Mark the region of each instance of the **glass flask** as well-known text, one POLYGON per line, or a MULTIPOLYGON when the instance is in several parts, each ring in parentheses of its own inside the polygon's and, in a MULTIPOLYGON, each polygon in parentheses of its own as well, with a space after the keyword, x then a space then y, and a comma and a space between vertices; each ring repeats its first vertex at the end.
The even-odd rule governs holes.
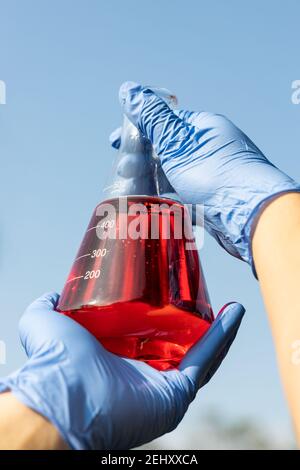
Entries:
MULTIPOLYGON (((115 177, 113 183, 106 190, 105 200, 97 205, 83 239, 60 298, 58 310, 78 322, 92 333, 106 349, 118 355, 143 361, 159 370, 168 370, 177 367, 188 349, 203 336, 214 319, 193 233, 189 211, 179 200, 167 179, 149 141, 124 117, 118 158, 115 167, 115 177)), ((175 97, 164 90, 158 92, 170 105, 175 97)))

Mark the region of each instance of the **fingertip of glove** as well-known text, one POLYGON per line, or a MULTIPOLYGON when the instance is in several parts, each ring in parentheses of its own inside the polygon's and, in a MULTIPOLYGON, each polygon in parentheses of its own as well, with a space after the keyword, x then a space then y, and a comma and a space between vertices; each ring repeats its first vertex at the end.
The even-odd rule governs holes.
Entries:
POLYGON ((246 311, 244 306, 238 302, 233 301, 225 304, 220 310, 218 314, 218 316, 221 314, 229 312, 237 311, 243 314, 246 312, 244 311, 246 311))
POLYGON ((109 141, 111 146, 116 149, 120 149, 119 148, 121 144, 121 135, 122 129, 123 128, 119 127, 112 132, 109 137, 109 141))
POLYGON ((51 307, 56 307, 57 304, 60 296, 59 295, 58 293, 54 291, 50 291, 43 294, 37 301, 46 302, 51 307))
POLYGON ((119 100, 122 106, 123 105, 125 104, 127 99, 130 95, 130 94, 135 93, 141 90, 142 86, 137 83, 133 81, 124 81, 120 87, 119 92, 119 100))
POLYGON ((25 312, 26 313, 28 313, 28 311, 43 307, 43 308, 47 307, 51 310, 53 310, 57 305, 60 297, 58 293, 54 291, 50 291, 45 293, 30 304, 27 308, 25 312))
POLYGON ((223 306, 219 313, 218 314, 215 320, 219 322, 228 329, 228 328, 233 327, 238 327, 240 324, 246 311, 243 305, 237 302, 232 302, 223 306))

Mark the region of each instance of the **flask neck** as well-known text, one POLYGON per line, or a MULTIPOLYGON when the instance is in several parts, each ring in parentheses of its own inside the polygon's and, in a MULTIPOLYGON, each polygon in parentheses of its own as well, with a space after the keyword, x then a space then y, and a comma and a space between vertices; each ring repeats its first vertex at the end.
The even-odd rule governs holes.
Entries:
MULTIPOLYGON (((110 198, 128 195, 129 196, 145 196, 166 197, 172 199, 179 200, 179 199, 173 188, 168 181, 162 168, 160 160, 153 148, 151 143, 132 123, 124 114, 121 135, 121 141, 115 168, 113 181, 111 185, 105 189, 105 197, 110 198)), ((166 93, 162 89, 163 95, 166 93)), ((170 99, 174 96, 170 94, 170 99)))

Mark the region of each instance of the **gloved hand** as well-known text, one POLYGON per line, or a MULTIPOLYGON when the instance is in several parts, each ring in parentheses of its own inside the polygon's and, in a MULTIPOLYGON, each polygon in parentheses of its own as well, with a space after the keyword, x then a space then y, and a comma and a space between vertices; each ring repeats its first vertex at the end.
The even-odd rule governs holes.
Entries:
POLYGON ((238 330, 244 311, 241 305, 234 303, 225 306, 204 337, 185 356, 178 370, 159 372, 142 362, 119 357, 105 350, 97 340, 85 329, 68 317, 54 310, 58 302, 59 294, 51 293, 39 298, 29 306, 20 321, 20 337, 29 360, 22 368, 6 378, 0 380, 0 392, 10 389, 21 402, 50 420, 57 428, 70 447, 76 449, 126 449, 140 445, 174 429, 181 420, 199 388, 209 380, 224 358, 238 330))
MULTIPOLYGON (((172 111, 165 102, 149 89, 133 82, 126 82, 121 86, 119 96, 123 111, 135 126, 151 141, 157 154, 161 160, 163 169, 171 184, 184 203, 204 204, 204 217, 205 227, 214 238, 231 254, 251 264, 254 271, 251 247, 251 239, 257 217, 266 203, 279 194, 300 190, 300 185, 273 165, 246 135, 224 116, 206 112, 172 111)), ((120 131, 116 130, 111 136, 111 142, 114 147, 118 147, 120 142, 120 131)))

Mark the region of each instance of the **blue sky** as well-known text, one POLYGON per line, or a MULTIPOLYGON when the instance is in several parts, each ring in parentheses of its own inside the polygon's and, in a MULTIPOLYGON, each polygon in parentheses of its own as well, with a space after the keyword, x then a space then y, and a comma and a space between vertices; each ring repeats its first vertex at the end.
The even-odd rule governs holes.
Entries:
MULTIPOLYGON (((26 305, 44 291, 61 289, 94 207, 101 198, 101 190, 109 175, 114 152, 108 145, 108 135, 122 120, 117 98, 119 85, 126 80, 166 87, 176 93, 181 106, 189 109, 214 111, 226 114, 250 136, 272 161, 296 179, 300 180, 299 147, 300 107, 291 103, 291 81, 300 79, 299 62, 299 26, 300 4, 297 0, 240 2, 236 0, 206 2, 194 0, 183 2, 178 0, 154 1, 47 0, 0 0, 0 80, 5 81, 7 89, 7 105, 0 105, 0 157, 1 165, 0 206, 0 279, 1 285, 0 338, 7 343, 7 365, 0 365, 0 375, 5 374, 23 363, 24 357, 18 338, 17 322, 26 305)), ((217 410, 229 417, 248 416, 274 429, 280 425, 282 432, 289 431, 289 419, 279 381, 271 338, 258 284, 253 277, 249 267, 227 255, 206 235, 204 247, 201 253, 209 291, 215 312, 227 301, 238 300, 246 306, 247 314, 239 335, 225 363, 215 378, 198 396, 195 404, 174 437, 180 441, 180 433, 207 409, 217 410)), ((283 321, 288 312, 282 312, 283 321)))

